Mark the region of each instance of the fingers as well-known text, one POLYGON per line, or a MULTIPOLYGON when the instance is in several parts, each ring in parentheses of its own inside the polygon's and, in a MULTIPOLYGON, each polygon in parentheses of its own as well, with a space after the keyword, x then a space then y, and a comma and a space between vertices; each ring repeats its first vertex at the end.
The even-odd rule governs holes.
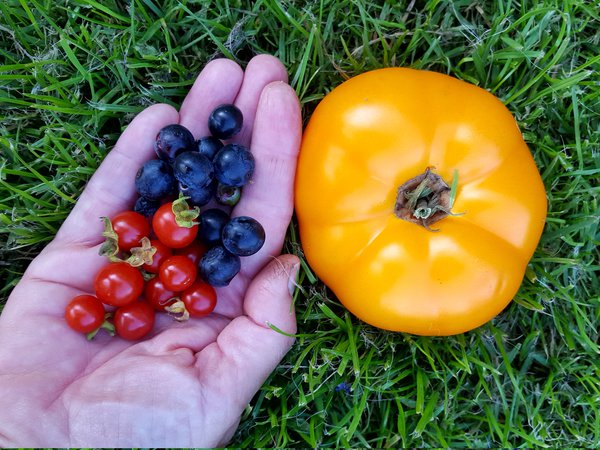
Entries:
POLYGON ((301 114, 299 102, 293 88, 282 82, 275 82, 268 85, 261 93, 254 124, 251 150, 257 162, 252 182, 244 187, 242 199, 233 212, 233 216, 249 215, 259 221, 265 229, 266 239, 264 246, 257 254, 244 259, 243 273, 251 277, 266 263, 269 257, 278 255, 281 251, 286 231, 292 216, 293 206, 293 190, 297 158, 301 140, 301 114))
POLYGON ((80 243, 88 245, 94 245, 102 241, 102 222, 98 219, 102 216, 111 216, 121 211, 132 207, 136 196, 134 181, 137 172, 141 165, 154 156, 154 143, 156 135, 161 128, 167 125, 178 122, 179 117, 177 111, 169 105, 158 104, 150 107, 138 114, 123 133, 112 150, 108 154, 87 185, 77 203, 57 234, 55 242, 80 243))
POLYGON ((287 81, 287 71, 281 62, 275 57, 268 55, 258 55, 249 62, 245 72, 235 62, 225 59, 214 60, 207 65, 198 77, 184 101, 180 111, 182 125, 190 129, 196 138, 200 138, 209 134, 208 125, 208 118, 213 109, 221 104, 234 103, 242 112, 244 120, 242 129, 233 141, 249 145, 257 106, 261 92, 266 85, 273 81, 287 81))
POLYGON ((296 333, 296 320, 292 305, 292 292, 299 264, 298 258, 292 255, 284 255, 271 261, 255 278, 248 288, 244 303, 244 315, 233 320, 218 337, 217 342, 208 346, 198 354, 196 365, 199 371, 200 382, 207 388, 208 395, 219 395, 225 392, 234 400, 241 411, 269 375, 274 370, 293 343, 293 339, 270 328, 271 324, 286 333, 291 334, 296 333))
POLYGON ((231 60, 223 59, 217 59, 208 63, 199 75, 183 102, 180 111, 180 124, 189 129, 196 139, 209 135, 208 124, 208 118, 213 109, 222 104, 234 102, 242 84, 244 74, 240 66, 231 60))
POLYGON ((231 141, 247 146, 250 146, 257 108, 261 94, 264 88, 271 83, 277 81, 281 81, 286 82, 288 77, 286 69, 278 59, 269 55, 257 55, 247 65, 242 86, 238 95, 235 101, 235 105, 240 109, 243 115, 243 125, 241 130, 231 141))

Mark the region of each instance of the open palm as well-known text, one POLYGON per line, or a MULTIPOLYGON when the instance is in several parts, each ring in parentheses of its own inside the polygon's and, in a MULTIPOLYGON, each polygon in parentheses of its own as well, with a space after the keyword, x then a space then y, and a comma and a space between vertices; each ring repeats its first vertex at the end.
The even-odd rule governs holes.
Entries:
POLYGON ((291 334, 297 330, 288 285, 299 265, 296 256, 279 256, 293 207, 293 182, 301 132, 299 104, 293 91, 286 83, 286 71, 277 59, 264 55, 255 57, 244 71, 230 60, 214 60, 203 70, 178 111, 166 104, 149 107, 134 119, 91 180, 56 237, 32 263, 12 293, 0 318, 0 447, 211 447, 225 444, 238 426, 241 412, 292 344, 292 339, 269 328, 269 323, 291 334), (251 147, 257 163, 254 178, 231 215, 250 215, 262 223, 266 231, 266 243, 257 254, 243 259, 241 271, 227 288, 217 288, 218 302, 215 312, 207 317, 177 324, 170 316, 160 314, 151 338, 133 343, 100 332, 92 342, 67 327, 62 314, 72 296, 91 291, 95 274, 106 260, 98 255, 102 229, 100 218, 131 208, 135 199, 134 178, 139 167, 153 156, 153 141, 159 129, 174 122, 188 127, 197 138, 208 134, 207 117, 215 105, 234 102, 244 113, 244 127, 235 140, 251 147))

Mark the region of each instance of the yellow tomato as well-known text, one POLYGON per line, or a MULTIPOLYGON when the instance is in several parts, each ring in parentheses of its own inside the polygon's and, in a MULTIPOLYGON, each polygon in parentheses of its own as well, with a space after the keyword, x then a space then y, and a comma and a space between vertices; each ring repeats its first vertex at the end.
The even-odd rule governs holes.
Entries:
POLYGON ((323 99, 314 112, 304 133, 296 179, 296 210, 303 250, 311 267, 353 314, 376 327, 422 335, 450 335, 467 331, 486 323, 504 309, 517 292, 544 226, 547 206, 545 190, 534 161, 513 117, 499 100, 481 88, 442 74, 401 68, 390 68, 368 72, 344 82, 323 99))

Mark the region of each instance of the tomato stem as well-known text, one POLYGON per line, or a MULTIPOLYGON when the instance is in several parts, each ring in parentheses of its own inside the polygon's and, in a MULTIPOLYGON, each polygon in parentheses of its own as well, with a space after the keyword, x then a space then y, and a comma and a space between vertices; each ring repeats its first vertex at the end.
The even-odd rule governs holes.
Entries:
POLYGON ((86 334, 86 339, 89 341, 93 340, 96 335, 102 329, 106 330, 111 336, 115 336, 115 328, 113 323, 108 320, 108 319, 112 317, 112 313, 108 313, 105 315, 105 319, 103 323, 95 330, 91 332, 86 334))
MULTIPOLYGON (((409 180, 399 187, 394 210, 396 216, 401 219, 420 225, 430 231, 439 231, 430 228, 430 225, 450 215, 455 215, 450 211, 453 198, 451 198, 451 187, 438 175, 433 173, 429 167, 425 171, 425 172, 409 180)), ((456 188, 454 185, 454 192, 456 188)))

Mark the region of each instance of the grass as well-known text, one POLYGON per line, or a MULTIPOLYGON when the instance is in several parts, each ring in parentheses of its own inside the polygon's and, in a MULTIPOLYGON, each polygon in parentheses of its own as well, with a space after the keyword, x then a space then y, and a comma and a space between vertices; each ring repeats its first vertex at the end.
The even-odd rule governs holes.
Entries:
MULTIPOLYGON (((384 332, 368 326, 352 317, 304 263, 296 299, 300 335, 296 344, 245 411, 232 446, 255 447, 600 447, 599 267, 598 256, 600 105, 600 9, 587 0, 457 1, 438 0, 378 2, 318 0, 303 2, 277 0, 241 1, 112 0, 28 1, 8 0, 0 3, 0 296, 5 299, 32 257, 51 239, 74 204, 82 188, 133 115, 148 105, 159 101, 178 105, 198 72, 209 59, 222 54, 244 64, 257 52, 273 53, 285 63, 307 119, 319 100, 342 80, 370 69, 388 66, 407 66, 447 73, 486 88, 500 98, 514 114, 539 166, 550 199, 547 225, 524 282, 512 305, 492 322, 472 332, 449 338, 428 338, 384 332)), ((297 229, 292 223, 285 248, 302 256, 297 229)))

